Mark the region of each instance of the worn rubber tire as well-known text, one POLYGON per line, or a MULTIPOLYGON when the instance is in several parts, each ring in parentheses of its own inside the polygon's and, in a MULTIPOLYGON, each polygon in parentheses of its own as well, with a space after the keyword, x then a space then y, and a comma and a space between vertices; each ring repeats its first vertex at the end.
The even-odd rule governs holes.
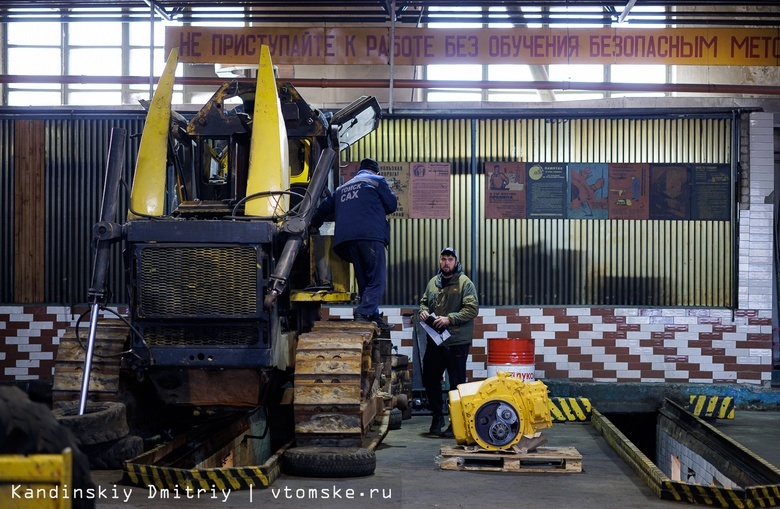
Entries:
POLYGON ((388 427, 388 430, 397 430, 402 428, 403 413, 399 408, 395 408, 390 411, 388 427))
POLYGON ((304 477, 329 477, 338 478, 367 476, 374 473, 376 466, 375 452, 364 448, 347 447, 305 446, 287 449, 283 456, 283 470, 285 474, 304 477))
POLYGON ((88 456, 89 460, 90 468, 97 470, 105 470, 122 469, 125 461, 140 455, 144 450, 144 440, 139 436, 129 435, 122 438, 99 444, 82 446, 83 452, 88 456))
POLYGON ((66 448, 72 449, 72 480, 68 485, 71 495, 73 509, 95 509, 95 498, 72 497, 72 489, 81 489, 83 494, 89 489, 95 490, 96 486, 91 479, 87 457, 81 452, 73 435, 65 428, 59 425, 47 406, 30 401, 26 393, 15 387, 0 386, 0 454, 59 454, 66 448))
POLYGON ((91 445, 103 443, 122 438, 128 435, 129 431, 126 416, 126 408, 124 404, 119 402, 88 402, 85 415, 78 415, 79 402, 64 403, 60 408, 54 410, 53 414, 59 423, 71 431, 80 445, 91 445))

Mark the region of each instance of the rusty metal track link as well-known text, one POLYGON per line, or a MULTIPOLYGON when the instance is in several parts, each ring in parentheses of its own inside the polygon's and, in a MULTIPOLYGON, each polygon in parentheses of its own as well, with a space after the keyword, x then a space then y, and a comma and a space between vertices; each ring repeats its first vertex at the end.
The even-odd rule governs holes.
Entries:
POLYGON ((383 411, 382 399, 377 396, 376 347, 374 340, 378 335, 379 331, 374 324, 348 321, 322 321, 316 323, 312 331, 299 336, 296 352, 294 398, 295 433, 297 445, 317 445, 360 446, 377 414, 383 411))

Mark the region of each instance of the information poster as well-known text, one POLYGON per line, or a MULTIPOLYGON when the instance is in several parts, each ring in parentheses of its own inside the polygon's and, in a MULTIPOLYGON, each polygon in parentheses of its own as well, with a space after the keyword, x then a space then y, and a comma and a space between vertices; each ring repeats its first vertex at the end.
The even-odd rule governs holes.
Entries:
POLYGON ((486 182, 486 192, 485 209, 486 219, 516 219, 526 217, 525 165, 525 163, 518 162, 485 162, 484 167, 486 182))
MULTIPOLYGON (((410 184, 409 173, 409 163, 399 162, 379 162, 380 169, 380 173, 386 180, 389 186, 398 199, 398 206, 396 211, 389 217, 400 218, 408 218, 410 192, 409 191, 410 184)), ((359 162, 351 162, 341 168, 340 175, 342 184, 354 177, 359 170, 359 162)))
POLYGON ((685 220, 690 219, 690 195, 689 174, 688 165, 662 164, 655 164, 650 166, 650 219, 677 220, 685 220))
POLYGON ((705 165, 699 164, 690 166, 692 187, 691 192, 691 220, 731 220, 731 190, 730 177, 731 171, 729 165, 705 165))
POLYGON ((601 163, 568 163, 569 176, 568 197, 568 219, 608 219, 608 165, 601 163))
POLYGON ((526 198, 527 204, 527 218, 565 218, 567 207, 567 176, 565 163, 527 163, 527 194, 526 198))
POLYGON ((410 187, 411 191, 409 205, 409 217, 414 218, 447 219, 450 217, 450 188, 451 168, 450 163, 433 162, 429 163, 413 162, 408 164, 410 169, 410 187))
POLYGON ((610 219, 649 219, 648 172, 648 164, 608 164, 609 180, 608 208, 610 219))

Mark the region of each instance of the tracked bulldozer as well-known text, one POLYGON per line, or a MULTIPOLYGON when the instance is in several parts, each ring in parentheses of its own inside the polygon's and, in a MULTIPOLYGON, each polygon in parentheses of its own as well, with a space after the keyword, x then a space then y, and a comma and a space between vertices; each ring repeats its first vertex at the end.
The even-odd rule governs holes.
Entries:
POLYGON ((100 219, 93 229, 95 260, 87 313, 63 336, 56 360, 53 391, 55 414, 85 440, 111 444, 120 462, 137 453, 152 436, 161 441, 188 427, 230 413, 265 411, 269 420, 294 429, 294 447, 288 450, 293 473, 333 475, 370 474, 376 462, 366 440, 379 415, 390 410, 391 400, 381 386, 382 359, 389 351, 389 340, 375 324, 320 320, 321 304, 351 301, 349 265, 332 256, 329 265, 316 258, 330 253, 327 236, 310 235, 310 222, 320 197, 338 182, 339 153, 378 127, 381 110, 375 98, 364 96, 339 112, 326 114, 307 103, 290 83, 277 83, 268 48, 263 45, 255 85, 236 81, 223 84, 202 109, 190 117, 171 110, 177 54, 174 48, 149 104, 124 220, 117 221, 127 133, 117 128, 112 133, 100 219), (127 314, 109 315, 107 283, 111 249, 123 248, 127 288, 127 314), (268 409, 279 408, 291 394, 293 410, 288 418, 268 415, 268 409), (332 470, 346 458, 356 469, 332 470), (140 436, 133 446, 125 439, 140 436))

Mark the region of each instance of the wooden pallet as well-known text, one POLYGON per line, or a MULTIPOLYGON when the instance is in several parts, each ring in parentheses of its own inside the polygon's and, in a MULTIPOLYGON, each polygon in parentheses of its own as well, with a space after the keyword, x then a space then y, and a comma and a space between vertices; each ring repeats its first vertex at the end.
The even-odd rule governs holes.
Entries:
POLYGON ((553 473, 573 473, 582 471, 582 455, 573 447, 538 447, 535 451, 526 453, 512 452, 494 452, 470 447, 442 445, 440 449, 441 460, 439 468, 449 470, 475 471, 520 472, 553 473))

